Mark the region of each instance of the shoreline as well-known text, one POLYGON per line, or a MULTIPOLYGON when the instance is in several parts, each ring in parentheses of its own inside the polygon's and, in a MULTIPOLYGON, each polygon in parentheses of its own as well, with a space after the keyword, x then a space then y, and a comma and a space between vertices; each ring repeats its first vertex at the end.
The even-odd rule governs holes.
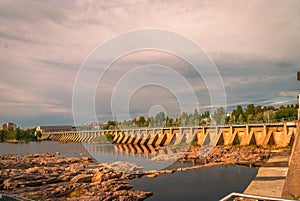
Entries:
POLYGON ((43 139, 29 140, 23 140, 25 139, 20 140, 12 139, 13 140, 9 140, 1 141, 1 143, 7 143, 18 144, 27 143, 34 142, 38 142, 47 141, 43 139))
POLYGON ((141 174, 130 174, 110 169, 99 162, 95 162, 91 158, 85 157, 80 158, 66 157, 62 157, 57 154, 43 153, 45 154, 33 154, 22 156, 16 156, 10 155, 0 156, 0 190, 6 194, 14 193, 26 198, 41 200, 51 200, 54 198, 60 200, 75 200, 79 199, 98 200, 106 200, 103 198, 108 198, 122 200, 130 199, 143 200, 152 195, 153 193, 136 190, 132 190, 132 186, 125 181, 145 176, 151 178, 163 174, 170 174, 175 172, 186 171, 200 168, 225 165, 241 165, 251 167, 262 167, 271 156, 283 154, 290 154, 290 149, 259 148, 251 147, 242 147, 216 146, 213 151, 198 163, 200 147, 192 147, 179 161, 183 163, 190 161, 196 161, 195 165, 189 167, 159 170, 145 172, 141 174))

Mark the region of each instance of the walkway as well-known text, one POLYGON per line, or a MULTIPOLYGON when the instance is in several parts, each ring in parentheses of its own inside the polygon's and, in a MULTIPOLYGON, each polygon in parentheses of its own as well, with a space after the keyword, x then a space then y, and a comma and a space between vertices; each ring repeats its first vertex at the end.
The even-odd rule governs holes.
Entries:
POLYGON ((300 199, 300 131, 299 126, 297 132, 297 133, 294 145, 294 148, 291 157, 289 170, 287 176, 282 195, 283 198, 290 199, 300 199))
POLYGON ((266 165, 266 167, 260 167, 257 175, 256 178, 252 181, 244 192, 245 194, 249 194, 263 196, 276 197, 280 198, 283 190, 285 181, 287 174, 289 168, 288 167, 289 156, 285 155, 287 156, 282 155, 284 156, 279 156, 273 157, 269 159, 266 165))

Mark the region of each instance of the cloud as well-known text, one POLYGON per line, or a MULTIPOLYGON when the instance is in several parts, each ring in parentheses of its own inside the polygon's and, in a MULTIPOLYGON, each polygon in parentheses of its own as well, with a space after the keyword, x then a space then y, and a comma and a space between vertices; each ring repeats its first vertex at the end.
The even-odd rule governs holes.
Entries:
MULTIPOLYGON (((296 74, 300 65, 299 53, 300 41, 300 1, 285 1, 276 0, 271 2, 267 0, 239 1, 232 0, 220 1, 184 1, 170 2, 165 0, 155 1, 137 1, 133 0, 119 1, 92 1, 77 0, 72 2, 55 0, 51 1, 41 1, 29 0, 25 2, 4 0, 0 2, 0 99, 1 121, 9 121, 15 119, 25 126, 46 123, 72 122, 72 115, 70 110, 72 102, 72 92, 78 69, 87 57, 98 45, 119 34, 131 30, 143 28, 159 28, 166 29, 180 33, 191 39, 203 48, 215 62, 224 81, 229 106, 240 103, 262 103, 275 97, 294 97, 298 88, 299 84, 296 80, 296 74), (27 114, 31 114, 32 121, 28 120, 27 114)), ((110 107, 109 94, 119 79, 129 70, 140 65, 154 63, 170 66, 188 80, 195 91, 201 103, 201 107, 210 108, 209 94, 202 78, 193 71, 191 67, 180 58, 160 52, 145 52, 130 54, 113 64, 103 80, 99 84, 103 90, 96 93, 97 107, 103 107, 103 120, 108 120, 110 107)), ((151 89, 140 91, 140 96, 134 96, 131 108, 134 114, 141 114, 148 110, 151 104, 163 103, 172 105, 174 101, 171 96, 161 92, 157 92, 156 99, 149 104, 143 104, 152 93, 151 89)), ((175 110, 177 106, 173 105, 168 111, 175 110)), ((159 72, 151 72, 159 76, 159 72)), ((97 65, 93 70, 97 71, 97 65)))
POLYGON ((1 2, 2 6, 0 8, 0 17, 8 20, 17 21, 22 21, 28 23, 28 21, 33 22, 31 21, 48 20, 56 22, 60 22, 66 18, 66 17, 63 13, 60 7, 56 6, 55 7, 50 4, 52 3, 49 3, 45 4, 45 2, 33 1, 21 1, 9 0, 5 0, 1 2))
POLYGON ((295 100, 296 98, 300 92, 298 91, 281 91, 280 93, 279 91, 279 96, 284 97, 293 97, 295 100))

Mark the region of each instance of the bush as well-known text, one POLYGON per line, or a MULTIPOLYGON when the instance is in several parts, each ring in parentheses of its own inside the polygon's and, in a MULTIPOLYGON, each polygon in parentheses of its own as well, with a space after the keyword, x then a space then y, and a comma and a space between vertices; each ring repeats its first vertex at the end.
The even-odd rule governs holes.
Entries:
POLYGON ((111 142, 113 142, 113 135, 109 134, 106 134, 106 139, 111 142))

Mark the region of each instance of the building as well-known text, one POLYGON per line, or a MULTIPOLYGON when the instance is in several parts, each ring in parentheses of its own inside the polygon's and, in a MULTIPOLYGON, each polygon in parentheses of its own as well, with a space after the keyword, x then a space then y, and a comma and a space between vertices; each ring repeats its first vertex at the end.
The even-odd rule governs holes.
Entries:
POLYGON ((17 125, 13 123, 6 123, 2 125, 2 130, 11 130, 12 129, 13 130, 17 128, 17 125))
POLYGON ((62 125, 60 126, 37 126, 36 131, 37 132, 43 133, 52 132, 57 132, 72 131, 74 130, 72 126, 70 125, 62 125))

